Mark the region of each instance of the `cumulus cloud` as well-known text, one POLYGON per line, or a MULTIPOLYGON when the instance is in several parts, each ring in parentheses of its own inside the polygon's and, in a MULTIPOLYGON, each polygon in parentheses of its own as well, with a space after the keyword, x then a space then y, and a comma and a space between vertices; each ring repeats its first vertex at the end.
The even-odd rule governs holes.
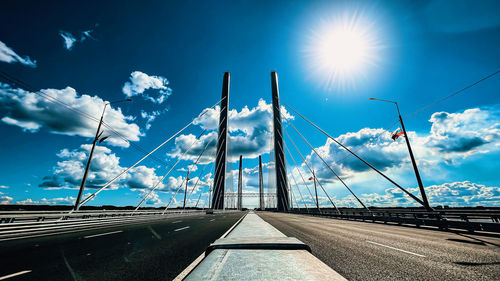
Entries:
POLYGON ((130 80, 125 83, 122 89, 123 93, 128 97, 141 96, 146 99, 158 104, 165 102, 168 97, 172 93, 172 89, 168 87, 169 81, 165 77, 149 75, 139 71, 133 71, 130 76, 130 80), (151 95, 152 92, 156 95, 151 95), (155 90, 156 91, 150 91, 151 90, 155 90))
POLYGON ((22 205, 63 205, 74 204, 76 197, 68 196, 69 197, 52 198, 46 199, 48 198, 43 198, 39 200, 33 200, 30 198, 24 200, 18 201, 15 203, 22 205))
MULTIPOLYGON (((67 31, 60 30, 59 33, 63 40, 63 46, 66 50, 70 51, 74 46, 76 42, 82 42, 88 39, 94 39, 91 34, 94 30, 90 29, 85 31, 77 33, 76 37, 71 33, 67 31), (77 38, 78 34, 80 36, 77 38)), ((97 23, 96 26, 98 26, 97 23)))
POLYGON ((8 186, 4 185, 0 185, 1 190, 2 189, 5 189, 10 188, 8 186))
POLYGON ((497 144, 500 136, 500 110, 497 108, 487 108, 483 109, 477 108, 472 108, 459 113, 437 112, 431 115, 430 122, 432 121, 431 134, 428 138, 427 144, 437 148, 439 152, 450 153, 469 154, 477 152, 480 149, 484 149, 487 153, 492 147, 488 148, 487 144, 497 144))
POLYGON ((17 62, 27 66, 34 67, 36 67, 36 60, 31 60, 28 56, 24 57, 24 58, 17 54, 13 49, 8 47, 6 44, 1 41, 0 42, 0 61, 2 61, 8 63, 15 63, 17 62))
MULTIPOLYGON (((91 145, 81 145, 80 148, 71 150, 67 149, 63 149, 56 155, 60 160, 52 169, 52 174, 44 177, 38 186, 49 190, 58 189, 79 189, 91 147, 91 145)), ((127 168, 120 164, 120 158, 107 147, 100 146, 96 146, 85 187, 91 189, 96 189, 101 187, 127 168)), ((118 180, 108 187, 108 189, 128 188, 132 190, 137 190, 150 189, 158 183, 162 175, 157 175, 157 169, 140 165, 131 169, 118 180)), ((168 192, 177 190, 184 179, 182 176, 176 177, 171 176, 158 185, 157 191, 168 192)), ((191 177, 190 184, 193 184, 197 177, 191 177)))
MULTIPOLYGON (((5 115, 1 119, 4 123, 20 127, 25 131, 30 132, 36 132, 44 127, 54 133, 68 135, 76 135, 84 137, 94 137, 97 126, 97 121, 92 120, 74 112, 63 106, 50 100, 45 99, 43 96, 49 96, 54 99, 61 101, 70 107, 91 116, 95 116, 97 120, 101 114, 106 102, 97 96, 79 95, 74 88, 68 87, 61 89, 43 89, 36 93, 30 92, 17 88, 13 88, 7 84, 0 83, 0 108, 5 115)), ((131 141, 138 141, 139 137, 144 135, 140 132, 139 126, 129 121, 135 118, 123 114, 120 108, 115 108, 108 106, 103 120, 115 130, 124 135, 131 141)), ((129 143, 111 133, 107 143, 117 146, 128 147, 129 143)), ((108 130, 103 126, 105 133, 108 130)))
MULTIPOLYGON (((147 205, 162 205, 163 203, 163 202, 159 197, 158 192, 157 194, 154 190, 148 197, 145 203, 147 205)), ((148 194, 150 192, 147 190, 142 190, 139 196, 142 198, 148 194)))
MULTIPOLYGON (((91 145, 83 145, 78 149, 73 150, 63 149, 56 155, 61 159, 53 169, 53 174, 49 176, 44 177, 42 183, 38 186, 51 189, 68 188, 77 188, 80 186, 91 145)), ((86 184, 86 188, 99 188, 121 172, 124 168, 119 165, 119 159, 109 148, 101 146, 96 146, 92 162, 86 184)), ((110 186, 110 189, 115 189, 119 187, 118 182, 110 186)))
MULTIPOLYGON (((256 107, 250 109, 246 105, 241 111, 233 110, 229 110, 228 115, 229 138, 228 145, 228 157, 231 162, 237 161, 242 154, 244 158, 255 158, 270 151, 272 136, 272 105, 261 99, 256 107)), ((220 107, 218 106, 212 109, 206 109, 206 113, 197 117, 194 122, 194 124, 209 131, 196 142, 188 155, 191 159, 196 158, 208 142, 212 141, 204 155, 214 155, 216 148, 220 107)), ((190 134, 188 135, 181 135, 175 139, 175 147, 169 155, 173 157, 180 157, 196 139, 196 136, 190 134)), ((284 108, 281 108, 282 114, 289 119, 294 119, 284 108)), ((213 161, 213 157, 203 159, 206 161, 213 161)))
POLYGON ((11 203, 13 199, 12 197, 6 196, 0 196, 0 205, 7 205, 11 203))
MULTIPOLYGON (((500 150, 500 116, 498 106, 486 108, 474 108, 455 113, 437 112, 432 115, 429 121, 432 123, 430 133, 426 134, 409 131, 408 134, 415 154, 420 166, 426 167, 435 166, 441 163, 454 164, 456 160, 465 158, 475 154, 500 150)), ((397 168, 403 165, 410 165, 407 148, 403 137, 394 142, 390 137, 390 133, 380 129, 365 128, 355 132, 351 132, 340 135, 336 139, 359 155, 375 167, 383 171, 393 168, 397 168)), ((318 147, 317 151, 331 167, 342 175, 348 177, 361 172, 370 171, 369 167, 351 155, 328 138, 325 145, 318 147)), ((322 178, 333 179, 334 177, 315 154, 312 151, 308 157, 314 167, 321 167, 318 171, 318 176, 322 178)))
MULTIPOLYGON (((456 182, 445 183, 438 185, 433 185, 425 187, 426 193, 430 203, 432 206, 443 205, 467 207, 478 206, 498 206, 500 203, 500 187, 487 186, 466 181, 456 182)), ((375 193, 369 194, 361 194, 360 198, 366 205, 371 206, 385 207, 390 206, 418 206, 420 205, 407 196, 400 190, 396 188, 387 188, 384 194, 379 194, 375 193)), ((407 189, 411 192, 419 196, 418 187, 407 189)), ((342 200, 349 200, 354 199, 349 196, 342 200)))

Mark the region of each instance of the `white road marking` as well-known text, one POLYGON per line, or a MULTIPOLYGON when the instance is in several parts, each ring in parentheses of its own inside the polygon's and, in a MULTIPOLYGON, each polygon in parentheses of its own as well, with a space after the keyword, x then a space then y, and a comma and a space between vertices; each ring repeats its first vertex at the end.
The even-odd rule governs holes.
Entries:
POLYGON ((367 240, 366 241, 366 242, 380 246, 388 248, 399 251, 410 254, 421 257, 426 257, 426 256, 419 254, 404 250, 397 248, 382 244, 375 242, 367 240))
POLYGON ((7 275, 0 277, 0 280, 4 280, 9 278, 17 276, 31 272, 33 270, 25 270, 23 271, 22 271, 15 273, 7 275))
POLYGON ((182 222, 182 220, 181 220, 177 221, 171 223, 173 224, 182 222))
POLYGON ((117 231, 116 231, 104 233, 92 235, 82 237, 84 238, 84 239, 96 237, 101 236, 113 234, 118 233, 124 232, 121 230, 117 231))
POLYGON ((187 226, 185 227, 184 227, 177 229, 174 230, 175 232, 190 228, 191 227, 187 226))
POLYGON ((210 222, 215 220, 216 219, 211 219, 210 222))

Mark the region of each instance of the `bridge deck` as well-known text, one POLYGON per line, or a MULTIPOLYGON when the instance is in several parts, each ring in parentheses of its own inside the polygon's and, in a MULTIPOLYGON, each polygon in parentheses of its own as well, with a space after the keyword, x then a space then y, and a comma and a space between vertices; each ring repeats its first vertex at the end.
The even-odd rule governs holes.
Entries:
POLYGON ((258 212, 259 216, 285 234, 296 237, 311 247, 312 253, 333 269, 349 280, 486 280, 500 280, 500 235, 496 234, 480 235, 463 231, 440 231, 434 228, 422 228, 367 222, 352 221, 302 215, 266 212, 258 212))
POLYGON ((218 240, 213 245, 226 243, 225 239, 232 242, 238 241, 242 243, 230 249, 213 249, 203 261, 187 276, 185 280, 277 280, 277 278, 281 280, 345 280, 344 278, 311 254, 305 248, 299 249, 303 243, 296 239, 285 235, 253 213, 249 213, 226 237, 218 240), (261 245, 263 249, 245 248, 247 243, 254 246, 256 241, 262 241, 265 245, 261 245), (281 245, 283 249, 276 250, 272 245, 281 245))

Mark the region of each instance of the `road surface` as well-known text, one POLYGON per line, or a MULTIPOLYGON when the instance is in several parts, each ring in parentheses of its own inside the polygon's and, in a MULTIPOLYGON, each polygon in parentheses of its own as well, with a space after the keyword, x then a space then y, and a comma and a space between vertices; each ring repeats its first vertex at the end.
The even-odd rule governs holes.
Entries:
POLYGON ((314 255, 349 280, 491 280, 500 280, 500 235, 492 236, 482 236, 465 233, 442 232, 442 231, 409 227, 323 218, 301 215, 264 212, 258 212, 259 216, 286 235, 295 237, 310 246, 314 255))
POLYGON ((20 274, 5 280, 171 280, 201 254, 209 244, 215 241, 235 223, 244 213, 238 212, 225 214, 203 215, 165 219, 164 221, 132 226, 115 227, 71 234, 63 234, 40 238, 34 238, 3 242, 0 242, 0 281, 4 277, 20 274))

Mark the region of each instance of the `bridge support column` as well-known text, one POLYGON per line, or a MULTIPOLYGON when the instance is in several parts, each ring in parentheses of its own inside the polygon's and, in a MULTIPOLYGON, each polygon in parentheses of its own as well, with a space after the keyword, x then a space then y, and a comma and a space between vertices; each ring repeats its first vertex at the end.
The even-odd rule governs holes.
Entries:
POLYGON ((239 169, 238 186, 238 197, 237 208, 238 210, 242 210, 242 173, 242 155, 240 155, 239 165, 239 169))
POLYGON ((230 72, 225 72, 223 80, 222 91, 221 109, 220 113, 218 137, 217 145, 216 162, 214 179, 214 183, 212 203, 212 209, 224 209, 224 197, 226 178, 225 179, 226 171, 226 164, 227 142, 227 125, 228 109, 230 78, 230 72))
POLYGON ((287 212, 289 208, 288 184, 287 179, 286 167, 284 155, 283 144, 282 125, 279 98, 279 91, 277 74, 274 70, 271 74, 272 98, 273 111, 274 137, 275 168, 276 172, 277 205, 277 210, 287 212))

